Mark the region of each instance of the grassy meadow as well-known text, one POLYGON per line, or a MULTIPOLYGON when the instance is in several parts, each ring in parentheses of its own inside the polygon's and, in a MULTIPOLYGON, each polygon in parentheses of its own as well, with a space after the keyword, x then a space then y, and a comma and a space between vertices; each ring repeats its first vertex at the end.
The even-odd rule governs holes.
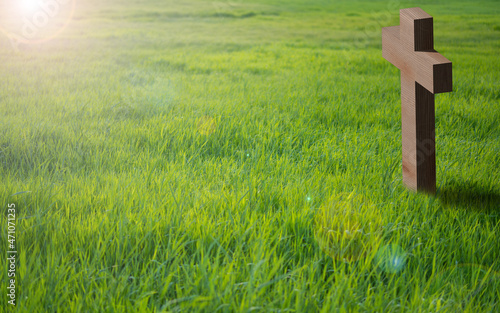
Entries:
POLYGON ((52 39, 18 42, 9 35, 7 10, 0 13, 0 108, 0 199, 1 213, 0 312, 498 312, 500 305, 500 10, 499 1, 411 1, 201 0, 173 1, 77 0, 73 12, 65 11, 72 2, 61 4, 58 20, 37 35, 55 34, 52 39), (400 82, 399 70, 381 57, 381 27, 399 25, 399 8, 419 6, 434 17, 435 49, 453 62, 454 92, 436 95, 437 195, 411 193, 402 186, 400 82), (16 307, 8 303, 7 205, 16 206, 16 307))

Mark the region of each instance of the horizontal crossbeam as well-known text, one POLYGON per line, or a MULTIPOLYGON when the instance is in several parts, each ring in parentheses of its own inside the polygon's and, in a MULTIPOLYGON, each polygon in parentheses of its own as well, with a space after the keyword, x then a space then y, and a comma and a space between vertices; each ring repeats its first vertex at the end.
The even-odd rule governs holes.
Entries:
POLYGON ((433 94, 452 91, 452 62, 434 50, 430 51, 411 51, 402 44, 400 38, 400 26, 393 26, 382 28, 382 35, 383 57, 390 62, 404 73, 410 78, 417 82, 433 94))

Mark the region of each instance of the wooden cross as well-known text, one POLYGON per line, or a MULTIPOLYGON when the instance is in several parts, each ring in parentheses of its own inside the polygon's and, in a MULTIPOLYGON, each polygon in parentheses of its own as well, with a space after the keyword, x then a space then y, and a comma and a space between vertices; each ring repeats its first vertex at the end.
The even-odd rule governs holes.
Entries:
POLYGON ((386 27, 382 29, 382 41, 383 57, 399 69, 401 73, 402 135, 402 160, 403 182, 410 189, 434 194, 436 190, 435 132, 434 93, 452 92, 452 63, 433 49, 433 18, 420 8, 400 9, 400 26, 386 27))

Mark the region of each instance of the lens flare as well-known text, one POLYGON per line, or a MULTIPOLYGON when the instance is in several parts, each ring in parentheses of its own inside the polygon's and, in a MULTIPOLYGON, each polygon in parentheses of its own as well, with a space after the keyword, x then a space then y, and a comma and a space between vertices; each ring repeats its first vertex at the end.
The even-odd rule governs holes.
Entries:
POLYGON ((399 246, 394 244, 384 246, 376 253, 375 258, 375 264, 377 264, 381 270, 385 272, 394 274, 399 272, 405 267, 407 259, 407 254, 404 249, 399 246))
POLYGON ((36 11, 40 6, 39 0, 23 0, 19 2, 20 8, 25 11, 30 12, 36 11))
POLYGON ((315 237, 318 244, 322 251, 334 259, 345 261, 353 261, 358 260, 363 257, 370 251, 378 248, 381 242, 381 227, 382 223, 381 214, 373 204, 364 197, 353 192, 349 194, 343 193, 332 196, 324 205, 319 208, 315 216, 315 237))
POLYGON ((63 32, 69 24, 74 15, 76 4, 76 0, 27 0, 15 1, 8 1, 0 2, 0 33, 3 33, 9 40, 13 48, 17 50, 21 44, 26 45, 43 43, 52 40, 63 32))
POLYGON ((204 116, 198 120, 198 124, 197 127, 200 134, 205 135, 209 135, 215 132, 215 131, 217 127, 216 120, 212 117, 208 116, 204 116))

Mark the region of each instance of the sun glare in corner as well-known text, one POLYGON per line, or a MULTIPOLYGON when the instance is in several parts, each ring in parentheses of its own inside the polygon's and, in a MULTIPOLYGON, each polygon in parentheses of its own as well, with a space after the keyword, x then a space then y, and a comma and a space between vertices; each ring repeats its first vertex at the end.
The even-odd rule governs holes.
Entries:
POLYGON ((21 0, 20 2, 19 0, 20 9, 24 10, 22 11, 32 12, 37 10, 40 6, 39 0, 21 0))
POLYGON ((53 39, 63 32, 69 24, 75 11, 76 4, 76 0, 6 0, 0 2, 0 35, 5 35, 16 50, 20 44, 39 44, 53 39))

